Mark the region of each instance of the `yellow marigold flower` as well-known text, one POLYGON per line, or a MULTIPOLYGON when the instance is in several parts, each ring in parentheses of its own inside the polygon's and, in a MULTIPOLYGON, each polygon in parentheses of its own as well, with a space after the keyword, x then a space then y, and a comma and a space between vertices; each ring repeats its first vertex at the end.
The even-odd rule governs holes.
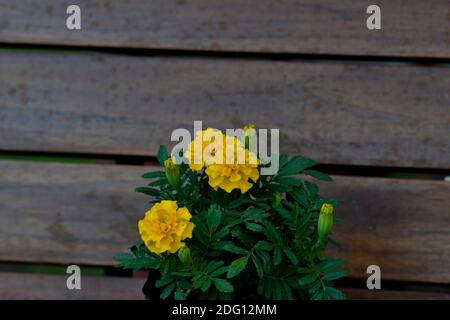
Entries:
POLYGON ((223 135, 221 131, 211 128, 201 131, 197 131, 194 139, 189 143, 188 147, 184 156, 189 160, 189 167, 194 171, 201 171, 205 166, 205 162, 210 161, 204 157, 205 151, 210 151, 209 154, 215 155, 215 151, 214 144, 217 138, 223 138, 223 135))
POLYGON ((249 180, 253 181, 255 183, 259 179, 258 160, 255 154, 244 148, 239 144, 235 151, 234 162, 225 161, 225 163, 216 163, 208 165, 205 171, 209 179, 209 185, 215 189, 220 188, 229 193, 236 189, 240 189, 242 193, 246 192, 254 185, 249 180), (240 158, 246 159, 241 164, 240 158))
POLYGON ((158 254, 167 251, 174 253, 181 248, 185 246, 184 240, 187 238, 192 238, 192 232, 195 226, 190 220, 192 216, 186 207, 178 208, 176 201, 168 200, 163 200, 155 205, 145 214, 145 218, 139 221, 138 226, 141 237, 149 250, 158 254))

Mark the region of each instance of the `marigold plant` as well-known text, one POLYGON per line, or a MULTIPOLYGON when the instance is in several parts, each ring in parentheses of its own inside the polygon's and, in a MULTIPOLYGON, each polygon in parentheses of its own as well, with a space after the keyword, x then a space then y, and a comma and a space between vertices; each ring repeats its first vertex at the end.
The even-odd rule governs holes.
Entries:
POLYGON ((249 150, 247 141, 241 142, 238 138, 227 136, 214 128, 198 132, 182 156, 189 161, 178 165, 168 154, 164 147, 159 147, 158 160, 165 170, 146 173, 143 178, 153 180, 146 186, 135 190, 150 196, 151 208, 137 224, 142 239, 130 247, 130 253, 122 253, 115 256, 119 267, 136 270, 155 269, 156 278, 149 277, 150 285, 162 299, 170 298, 179 299, 344 299, 344 294, 333 286, 333 281, 346 276, 345 271, 340 270, 342 260, 324 256, 324 251, 330 239, 333 224, 338 218, 332 213, 338 204, 336 200, 320 196, 318 186, 312 182, 312 178, 331 182, 330 176, 311 168, 317 165, 315 161, 299 156, 279 155, 280 169, 275 175, 267 176, 259 174, 263 166, 255 154, 249 150), (210 148, 206 157, 200 151, 210 148), (224 142, 219 146, 211 144, 218 141, 224 142), (300 175, 310 176, 304 179, 300 175), (234 161, 239 158, 245 161, 234 161))

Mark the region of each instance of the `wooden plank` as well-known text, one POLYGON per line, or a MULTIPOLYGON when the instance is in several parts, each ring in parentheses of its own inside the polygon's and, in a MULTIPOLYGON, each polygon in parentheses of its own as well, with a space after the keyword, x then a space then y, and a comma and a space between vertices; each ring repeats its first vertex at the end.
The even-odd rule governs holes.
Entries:
MULTIPOLYGON (((144 181, 139 179, 140 174, 153 168, 109 165, 83 165, 0 161, 0 260, 72 264, 113 265, 112 255, 125 249, 138 238, 136 225, 146 209, 146 198, 132 193, 133 187, 143 185, 144 181)), ((345 220, 337 225, 335 234, 346 250, 337 255, 347 258, 347 267, 352 277, 365 279, 367 266, 374 264, 381 266, 382 279, 450 283, 448 268, 450 264, 450 217, 445 210, 449 207, 450 184, 443 181, 422 181, 372 178, 360 178, 339 176, 333 184, 324 185, 324 194, 342 199, 344 205, 337 211, 345 220)))
POLYGON ((435 0, 431 3, 419 0, 409 0, 407 4, 401 0, 381 0, 376 2, 381 8, 382 30, 368 30, 366 26, 366 9, 374 1, 330 0, 259 0, 257 6, 253 1, 237 0, 197 0, 193 1, 173 0, 139 1, 77 0, 82 12, 82 30, 72 32, 66 28, 66 7, 73 3, 69 1, 42 0, 38 2, 30 0, 3 0, 0 5, 0 41, 10 43, 61 44, 68 45, 200 50, 226 51, 266 52, 404 56, 433 57, 450 57, 448 8, 448 0, 435 0))
POLYGON ((1 216, 0 233, 3 242, 0 246, 0 260, 15 261, 95 265, 114 265, 113 256, 120 251, 124 251, 140 237, 137 231, 137 221, 141 218, 148 207, 145 197, 133 192, 134 188, 144 182, 140 177, 145 171, 145 167, 133 167, 104 165, 63 165, 57 164, 49 165, 37 163, 0 161, 1 168, 0 207, 1 216))
POLYGON ((358 278, 368 278, 367 267, 371 265, 378 265, 381 270, 381 278, 385 280, 396 280, 450 283, 450 215, 446 212, 450 205, 450 183, 441 181, 355 177, 340 177, 336 176, 334 184, 322 184, 324 194, 342 200, 342 207, 337 211, 343 218, 343 222, 336 224, 335 231, 336 239, 344 246, 344 251, 340 252, 336 250, 335 254, 347 260, 347 266, 350 276, 358 278))
POLYGON ((65 152, 142 155, 154 155, 160 143, 168 145, 172 130, 182 127, 193 131, 193 120, 203 120, 204 125, 220 128, 236 128, 250 122, 255 123, 261 128, 280 128, 280 145, 282 150, 294 154, 303 154, 324 163, 345 164, 450 168, 450 67, 446 65, 425 65, 375 62, 299 61, 280 61, 162 57, 137 57, 105 54, 15 51, 1 50, 0 56, 0 149, 7 150, 65 152))
POLYGON ((345 288, 341 290, 343 290, 346 295, 347 299, 352 300, 450 300, 450 294, 447 292, 440 292, 418 291, 410 290, 412 291, 388 290, 383 290, 385 289, 377 290, 360 289, 350 288, 345 288))
POLYGON ((139 278, 106 277, 88 276, 82 276, 81 281, 81 290, 68 290, 66 284, 67 276, 60 275, 0 272, 0 300, 144 300, 142 289, 145 279, 139 278))

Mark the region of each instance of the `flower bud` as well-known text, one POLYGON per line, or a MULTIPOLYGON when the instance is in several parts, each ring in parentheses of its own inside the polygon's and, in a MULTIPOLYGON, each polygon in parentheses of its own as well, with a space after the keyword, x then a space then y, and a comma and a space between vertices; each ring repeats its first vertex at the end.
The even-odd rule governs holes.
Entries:
POLYGON ((328 203, 324 203, 321 208, 318 223, 318 230, 319 240, 322 241, 328 236, 331 231, 333 223, 333 207, 332 205, 328 203))
POLYGON ((273 207, 277 208, 278 206, 279 208, 282 198, 281 194, 279 192, 275 192, 274 196, 273 207))
POLYGON ((250 139, 253 139, 253 141, 256 137, 256 133, 257 127, 253 124, 248 124, 243 127, 244 134, 244 138, 245 148, 248 149, 250 148, 250 139))
POLYGON ((189 263, 192 261, 190 249, 187 247, 183 247, 178 250, 178 256, 181 262, 184 263, 189 263))
POLYGON ((179 168, 175 163, 172 158, 173 157, 171 157, 164 161, 165 174, 168 181, 170 185, 174 187, 178 187, 180 182, 180 172, 179 168))

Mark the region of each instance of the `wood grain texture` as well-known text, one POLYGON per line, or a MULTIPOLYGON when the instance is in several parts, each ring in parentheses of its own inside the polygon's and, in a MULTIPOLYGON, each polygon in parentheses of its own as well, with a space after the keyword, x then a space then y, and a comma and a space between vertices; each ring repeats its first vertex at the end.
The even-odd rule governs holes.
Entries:
POLYGON ((450 66, 376 62, 296 61, 162 57, 139 57, 81 52, 76 53, 16 51, 2 50, 0 56, 0 149, 12 150, 142 155, 155 155, 159 144, 169 145, 172 131, 177 128, 186 128, 193 132, 193 120, 203 120, 204 125, 220 128, 238 128, 247 123, 255 123, 261 128, 280 128, 280 144, 282 151, 308 156, 323 163, 344 164, 450 168, 450 66))
POLYGON ((367 267, 371 265, 376 265, 380 267, 382 280, 396 280, 450 283, 450 216, 448 212, 450 205, 450 183, 442 181, 406 180, 387 179, 383 178, 347 177, 340 177, 336 176, 333 184, 321 184, 323 194, 342 200, 342 207, 338 209, 338 214, 343 217, 343 222, 336 224, 334 233, 336 238, 344 247, 344 252, 335 251, 337 256, 344 257, 347 261, 347 267, 351 276, 358 278, 368 278, 367 267))
POLYGON ((412 291, 390 290, 384 290, 386 289, 378 290, 358 289, 350 288, 344 288, 343 291, 345 293, 348 300, 450 300, 450 293, 446 292, 440 292, 418 291, 410 290, 412 291))
POLYGON ((434 57, 450 57, 449 37, 449 4, 447 0, 434 0, 430 2, 418 0, 382 0, 375 2, 381 7, 382 29, 374 31, 366 29, 366 8, 374 2, 366 0, 355 1, 349 0, 259 0, 257 6, 253 1, 237 0, 224 1, 220 0, 165 0, 147 1, 137 0, 121 1, 99 0, 78 0, 77 4, 82 8, 82 31, 69 31, 66 27, 66 7, 73 2, 62 0, 42 0, 38 2, 30 0, 3 0, 0 4, 0 41, 10 43, 58 44, 70 45, 149 48, 227 51, 305 53, 434 57))
MULTIPOLYGON (((132 188, 145 183, 138 177, 144 172, 155 168, 105 165, 78 165, 4 161, 0 162, 0 260, 72 264, 113 265, 113 254, 124 250, 138 238, 136 224, 147 208, 146 198, 133 194, 132 188)), ((450 283, 450 216, 446 213, 450 203, 450 183, 437 181, 423 181, 371 178, 335 177, 335 182, 323 186, 323 195, 341 198, 344 205, 337 211, 345 220, 336 226, 335 233, 345 249, 335 255, 347 258, 347 267, 352 277, 365 278, 367 265, 376 264, 382 268, 382 279, 444 283, 450 283)))
POLYGON ((66 284, 67 276, 63 275, 38 274, 26 273, 18 273, 0 272, 0 300, 143 300, 144 296, 141 289, 146 279, 138 278, 104 277, 90 276, 82 276, 81 285, 81 290, 68 290, 66 284))
POLYGON ((119 252, 124 251, 139 238, 137 223, 148 209, 147 200, 144 196, 133 192, 134 188, 144 182, 140 177, 145 171, 144 167, 133 167, 105 165, 67 165, 1 161, 0 165, 1 169, 0 188, 0 236, 2 240, 0 247, 0 260, 9 261, 41 262, 88 265, 114 265, 113 256, 119 252))

